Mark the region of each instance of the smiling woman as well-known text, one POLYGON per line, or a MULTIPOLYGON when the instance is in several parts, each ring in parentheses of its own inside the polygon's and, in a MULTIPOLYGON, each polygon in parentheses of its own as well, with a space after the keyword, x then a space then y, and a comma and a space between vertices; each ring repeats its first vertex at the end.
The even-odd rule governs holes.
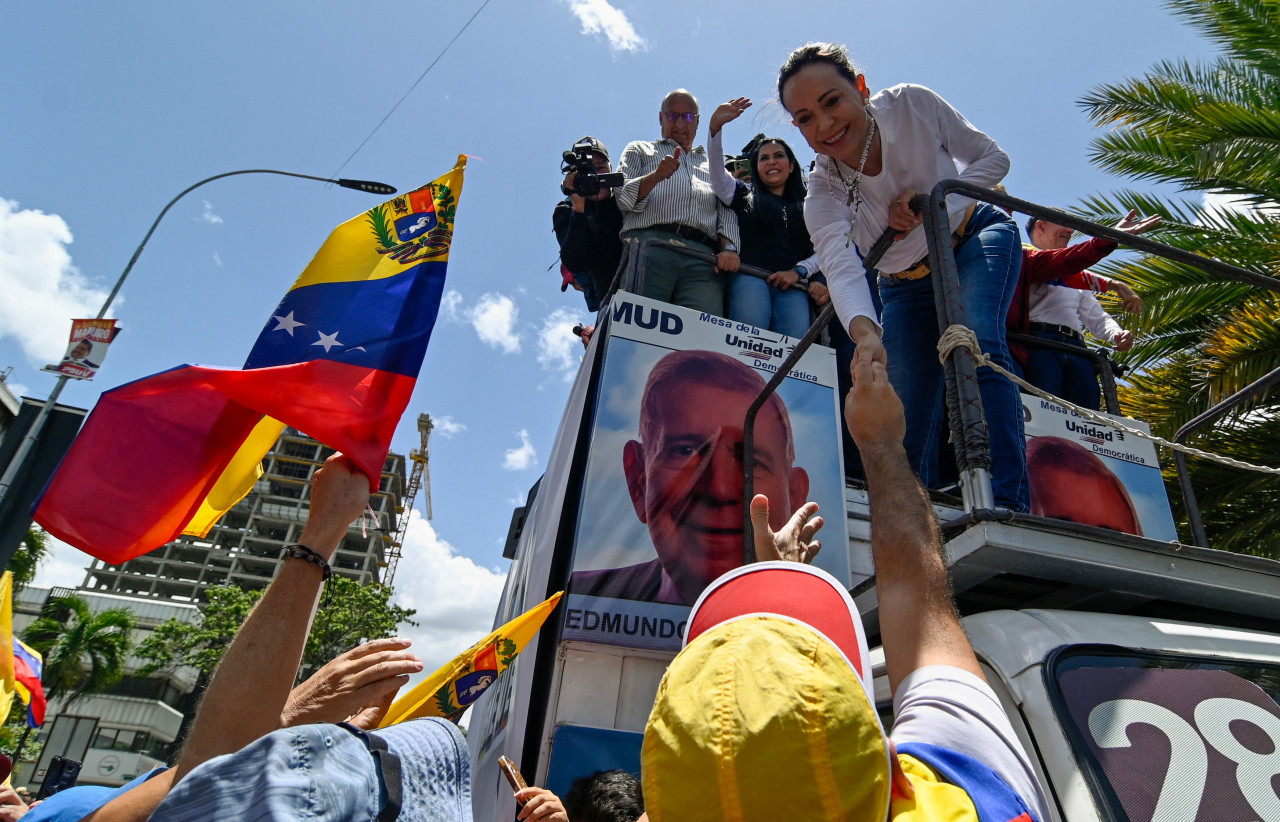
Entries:
MULTIPOLYGON (((779 70, 778 96, 818 158, 805 205, 805 217, 842 324, 857 345, 857 358, 885 362, 893 386, 907 403, 906 446, 913 468, 927 487, 944 485, 938 462, 943 422, 943 374, 936 355, 938 333, 926 242, 919 217, 907 205, 915 194, 929 192, 941 179, 958 178, 987 188, 996 185, 1010 168, 1006 153, 934 92, 918 85, 897 85, 873 95, 842 45, 815 42, 794 51, 779 70), (898 231, 897 241, 881 259, 878 282, 883 308, 883 340, 860 257, 888 227, 898 231)), ((1017 227, 1008 216, 991 206, 960 197, 947 198, 963 304, 983 351, 1008 370, 1013 368, 1005 336, 1005 319, 1019 274, 1021 254, 1017 227)), ((993 490, 997 506, 1025 512, 1029 504, 1023 427, 1017 390, 1009 380, 987 368, 978 369, 979 387, 990 428, 993 490)))

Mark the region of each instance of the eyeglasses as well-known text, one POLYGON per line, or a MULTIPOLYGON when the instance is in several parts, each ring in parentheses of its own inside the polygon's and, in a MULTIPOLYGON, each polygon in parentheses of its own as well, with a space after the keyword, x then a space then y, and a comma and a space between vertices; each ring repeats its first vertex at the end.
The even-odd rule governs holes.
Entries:
POLYGON ((686 123, 692 123, 699 115, 695 113, 685 112, 661 112, 662 116, 666 119, 667 122, 673 124, 683 119, 686 123))

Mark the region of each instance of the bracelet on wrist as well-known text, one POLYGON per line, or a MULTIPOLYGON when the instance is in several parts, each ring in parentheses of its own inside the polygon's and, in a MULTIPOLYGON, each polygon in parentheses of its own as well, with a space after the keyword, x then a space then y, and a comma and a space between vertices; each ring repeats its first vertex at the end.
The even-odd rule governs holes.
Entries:
POLYGON ((285 547, 282 552, 282 559, 289 557, 300 559, 315 565, 321 570, 325 582, 332 576, 332 569, 328 561, 315 551, 301 544, 293 544, 285 547))

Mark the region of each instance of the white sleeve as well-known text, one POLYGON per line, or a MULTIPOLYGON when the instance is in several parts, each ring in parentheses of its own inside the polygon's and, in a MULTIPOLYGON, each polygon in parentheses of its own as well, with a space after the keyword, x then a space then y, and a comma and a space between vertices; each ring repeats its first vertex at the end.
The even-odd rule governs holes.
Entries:
POLYGON ((1050 820, 1045 795, 1034 770, 997 696, 988 684, 973 674, 952 666, 934 665, 912 671, 899 685, 894 700, 894 724, 890 736, 896 745, 913 742, 937 745, 969 756, 988 766, 1013 788, 1042 821, 1050 820))
POLYGON ((614 189, 614 198, 622 212, 642 212, 647 205, 647 198, 639 198, 640 179, 647 173, 645 169, 645 153, 638 142, 632 142, 625 147, 617 171, 624 175, 624 186, 614 189))
POLYGON ((733 201, 736 189, 736 181, 725 168, 725 158, 722 144, 723 140, 723 129, 717 133, 709 135, 706 147, 708 158, 710 179, 713 190, 720 201, 726 206, 731 206, 733 201))
POLYGON ((1103 309, 1095 296, 1090 292, 1080 291, 1079 315, 1082 322, 1096 338, 1108 343, 1113 343, 1115 338, 1123 329, 1116 320, 1103 309))
POLYGON ((991 189, 1005 177, 1010 167, 1010 158, 992 138, 977 129, 935 92, 929 91, 935 102, 937 120, 943 146, 957 163, 963 166, 958 179, 991 189))
POLYGON ((848 217, 830 195, 828 182, 819 175, 810 177, 810 187, 805 202, 805 220, 832 299, 843 328, 847 330, 852 319, 858 316, 868 317, 879 327, 869 287, 866 280, 865 269, 849 236, 852 227, 848 217))

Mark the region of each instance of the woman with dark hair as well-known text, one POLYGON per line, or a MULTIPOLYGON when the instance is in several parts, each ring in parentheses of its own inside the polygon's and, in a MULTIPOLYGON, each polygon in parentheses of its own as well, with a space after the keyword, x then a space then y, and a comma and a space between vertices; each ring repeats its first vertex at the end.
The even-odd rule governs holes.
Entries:
POLYGON ((826 288, 822 279, 810 280, 818 271, 817 259, 802 215, 806 191, 799 164, 791 148, 782 140, 758 134, 742 151, 750 163, 750 183, 734 179, 724 167, 722 127, 739 116, 751 103, 747 98, 737 98, 719 106, 711 116, 708 155, 712 186, 720 200, 737 212, 742 239, 741 260, 745 264, 773 272, 767 280, 743 273, 732 274, 728 290, 728 318, 795 337, 802 336, 810 325, 809 296, 827 301, 826 288), (811 291, 791 287, 798 283, 805 283, 811 291))
MULTIPOLYGON (((927 487, 940 485, 938 458, 946 416, 943 404, 944 380, 936 349, 939 334, 924 231, 917 231, 923 220, 908 207, 913 195, 929 192, 941 179, 958 178, 987 188, 996 185, 1009 170, 1009 158, 993 140, 977 129, 936 93, 921 86, 901 84, 872 95, 843 46, 818 42, 793 51, 779 72, 778 97, 818 157, 805 205, 806 220, 842 324, 857 345, 856 358, 881 363, 908 410, 905 445, 913 467, 927 487), (897 239, 880 261, 878 284, 883 307, 883 341, 859 254, 866 254, 887 227, 897 230, 897 239)), ((1005 334, 1005 320, 1021 267, 1021 245, 1017 227, 1009 216, 989 205, 952 195, 947 202, 962 299, 969 323, 985 353, 1002 366, 1013 369, 1005 334)), ((1029 498, 1020 399, 1015 384, 988 368, 979 368, 978 383, 989 428, 995 505, 1019 512, 1028 510, 1029 498)))

